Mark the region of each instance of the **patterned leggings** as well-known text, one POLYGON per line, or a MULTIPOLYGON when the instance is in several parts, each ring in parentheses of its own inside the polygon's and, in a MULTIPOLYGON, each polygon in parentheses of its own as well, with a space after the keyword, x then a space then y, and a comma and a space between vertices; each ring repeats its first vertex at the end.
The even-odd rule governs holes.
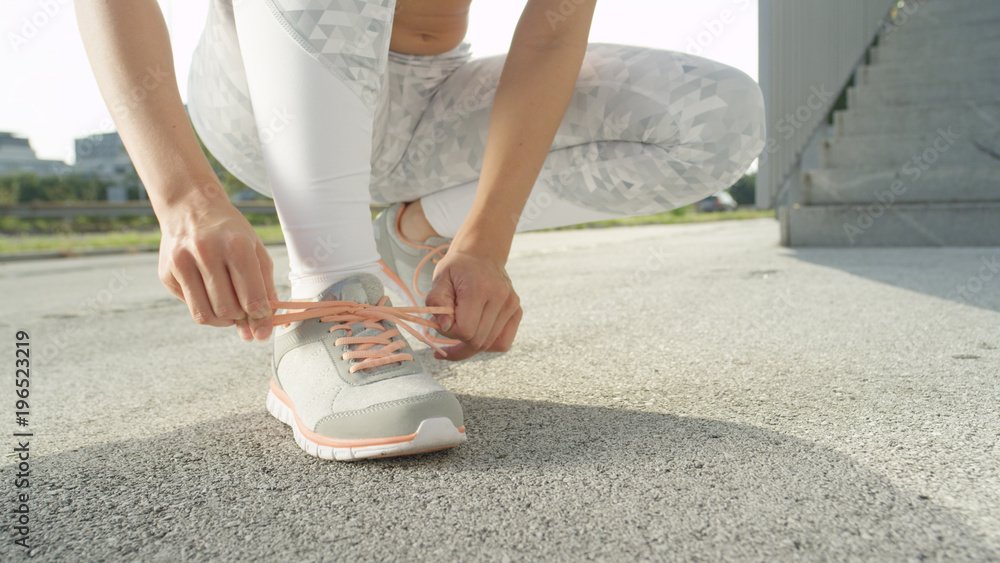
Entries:
MULTIPOLYGON (((188 105, 196 130, 219 161, 253 189, 274 197, 289 246, 293 285, 309 278, 320 284, 360 271, 372 271, 377 258, 367 211, 370 201, 389 203, 420 199, 430 224, 443 236, 454 236, 471 207, 482 162, 492 101, 505 57, 472 59, 467 43, 441 56, 405 55, 387 51, 395 0, 239 0, 235 10, 224 0, 215 0, 192 66, 188 105)), ((692 55, 619 45, 591 44, 588 49, 574 95, 517 228, 521 231, 659 212, 689 204, 734 184, 764 147, 764 105, 758 85, 741 71, 692 55)))

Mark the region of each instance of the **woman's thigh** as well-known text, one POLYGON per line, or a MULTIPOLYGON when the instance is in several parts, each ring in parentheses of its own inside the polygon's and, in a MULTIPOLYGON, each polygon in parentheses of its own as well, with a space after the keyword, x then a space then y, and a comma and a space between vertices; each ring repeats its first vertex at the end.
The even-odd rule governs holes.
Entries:
MULTIPOLYGON (((625 214, 650 213, 687 204, 727 187, 737 180, 764 146, 763 100, 756 82, 740 71, 717 62, 686 54, 620 45, 590 44, 574 94, 536 185, 584 207, 625 214)), ((470 60, 452 73, 430 97, 409 141, 394 167, 371 184, 374 197, 384 201, 409 201, 445 189, 475 181, 481 169, 492 103, 505 57, 501 56, 470 60)))

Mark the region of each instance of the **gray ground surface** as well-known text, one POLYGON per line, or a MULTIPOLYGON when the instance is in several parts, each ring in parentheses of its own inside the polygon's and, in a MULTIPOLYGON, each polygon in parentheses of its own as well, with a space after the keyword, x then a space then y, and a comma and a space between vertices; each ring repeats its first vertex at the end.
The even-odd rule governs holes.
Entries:
MULTIPOLYGON (((350 464, 320 461, 299 451, 288 429, 264 411, 270 348, 240 342, 233 331, 196 326, 157 280, 155 254, 0 264, 1 325, 12 366, 14 330, 29 330, 32 338, 31 542, 36 560, 521 560, 639 559, 670 560, 1000 560, 1000 273, 983 282, 984 261, 1000 260, 1000 249, 787 249, 779 247, 773 221, 740 222, 519 235, 509 267, 526 312, 514 351, 453 365, 422 356, 440 380, 458 394, 466 412, 469 442, 446 453, 350 464)), ((9 432, 3 460, 4 532, 9 531, 13 470, 9 432)), ((14 432, 12 367, 3 377, 3 424, 14 432)), ((4 539, 0 560, 21 560, 25 552, 4 539)), ((281 281, 287 272, 284 250, 272 248, 281 281)))

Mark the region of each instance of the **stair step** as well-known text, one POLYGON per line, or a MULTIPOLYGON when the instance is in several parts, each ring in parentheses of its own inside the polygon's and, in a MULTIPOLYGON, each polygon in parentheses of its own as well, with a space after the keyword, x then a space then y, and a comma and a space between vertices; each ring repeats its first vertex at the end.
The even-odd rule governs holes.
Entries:
POLYGON ((874 47, 871 51, 871 61, 873 65, 890 64, 897 62, 917 61, 921 62, 942 53, 959 53, 968 58, 988 58, 1000 52, 1000 35, 973 42, 926 42, 917 47, 899 47, 887 45, 880 47, 874 47))
POLYGON ((882 85, 870 84, 851 88, 848 92, 848 106, 851 110, 858 109, 907 106, 942 105, 958 101, 966 103, 987 104, 996 103, 1000 89, 1000 78, 963 82, 942 82, 913 85, 882 85))
POLYGON ((945 14, 959 12, 966 12, 970 10, 983 10, 990 9, 995 7, 995 0, 924 0, 908 7, 906 11, 912 15, 922 15, 926 16, 933 15, 939 16, 945 14))
POLYGON ((938 203, 988 201, 1000 201, 1000 161, 994 167, 962 167, 939 165, 923 170, 916 164, 905 168, 889 168, 874 170, 840 169, 825 169, 809 170, 803 174, 804 199, 810 205, 863 204, 878 202, 909 203, 938 203))
POLYGON ((1000 21, 1000 5, 994 1, 984 0, 976 2, 929 2, 918 6, 915 11, 911 9, 908 16, 904 11, 896 20, 896 32, 900 33, 907 32, 924 31, 930 28, 938 28, 967 25, 990 21, 1000 21))
POLYGON ((1000 202, 993 202, 919 204, 817 205, 798 205, 779 209, 779 217, 782 222, 782 243, 791 246, 1000 246, 1000 202))
POLYGON ((949 166, 991 167, 997 164, 1000 151, 995 145, 1000 141, 998 137, 979 137, 956 135, 943 130, 936 133, 893 135, 873 135, 838 137, 824 142, 821 155, 824 168, 845 168, 863 170, 872 170, 918 166, 949 166))
POLYGON ((964 24, 959 26, 932 27, 914 32, 907 33, 905 26, 895 28, 880 37, 878 46, 905 49, 915 49, 929 43, 946 44, 950 41, 964 45, 984 40, 988 41, 1000 35, 1000 28, 995 21, 987 21, 964 24))
POLYGON ((869 65, 860 67, 856 81, 857 85, 866 85, 899 86, 907 84, 918 84, 932 82, 969 82, 978 80, 1000 78, 1000 52, 993 56, 977 58, 962 57, 957 55, 914 61, 897 62, 893 64, 869 65))
POLYGON ((897 107, 881 107, 853 108, 836 112, 835 117, 836 135, 841 137, 860 135, 919 133, 935 132, 940 129, 951 130, 960 136, 992 131, 1000 131, 1000 105, 995 100, 988 104, 962 100, 956 97, 951 105, 916 105, 897 107))

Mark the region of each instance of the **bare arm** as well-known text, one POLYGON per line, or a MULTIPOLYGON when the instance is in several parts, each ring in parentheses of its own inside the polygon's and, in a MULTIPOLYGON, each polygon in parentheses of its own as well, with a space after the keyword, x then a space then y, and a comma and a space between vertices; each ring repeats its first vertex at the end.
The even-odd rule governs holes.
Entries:
POLYGON ((215 326, 236 325, 243 339, 266 339, 271 333, 269 300, 276 300, 269 256, 249 223, 231 204, 200 147, 183 106, 177 85, 167 28, 156 0, 76 0, 75 5, 81 35, 102 95, 131 158, 147 190, 162 231, 159 271, 160 279, 173 294, 187 303, 195 322, 215 326))
POLYGON ((497 89, 491 115, 482 171, 475 201, 469 216, 456 236, 452 249, 467 250, 505 262, 509 251, 516 224, 549 151, 557 129, 569 105, 585 54, 596 0, 530 0, 519 20, 497 89))
POLYGON ((427 298, 428 305, 455 306, 454 325, 451 317, 438 319, 445 335, 462 340, 461 344, 446 350, 450 359, 461 359, 482 351, 505 351, 510 347, 522 315, 519 300, 505 272, 505 266, 518 219, 529 196, 571 99, 585 53, 596 0, 529 0, 517 26, 494 99, 481 174, 472 209, 435 271, 435 287, 427 298))
POLYGON ((189 206, 226 199, 226 195, 203 153, 191 128, 178 91, 170 43, 162 14, 156 0, 103 1, 97 0, 76 0, 76 7, 79 29, 100 90, 143 183, 150 188, 151 202, 158 214, 172 212, 185 204, 189 206))

